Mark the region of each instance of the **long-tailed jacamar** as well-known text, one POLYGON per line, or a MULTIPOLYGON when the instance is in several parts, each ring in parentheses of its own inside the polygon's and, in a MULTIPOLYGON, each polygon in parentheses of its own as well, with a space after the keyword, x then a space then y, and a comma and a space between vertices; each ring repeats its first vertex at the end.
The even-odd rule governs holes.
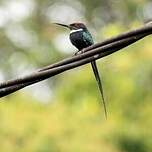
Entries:
MULTIPOLYGON (((86 26, 82 23, 73 23, 69 25, 62 24, 58 23, 55 23, 55 24, 69 28, 71 31, 70 30, 70 35, 69 37, 72 44, 80 51, 81 51, 85 48, 94 44, 93 39, 91 35, 86 26)), ((96 63, 96 61, 92 61, 91 64, 96 80, 98 84, 99 88, 102 98, 105 112, 105 116, 107 117, 107 113, 106 106, 104 98, 102 84, 99 74, 96 63)))

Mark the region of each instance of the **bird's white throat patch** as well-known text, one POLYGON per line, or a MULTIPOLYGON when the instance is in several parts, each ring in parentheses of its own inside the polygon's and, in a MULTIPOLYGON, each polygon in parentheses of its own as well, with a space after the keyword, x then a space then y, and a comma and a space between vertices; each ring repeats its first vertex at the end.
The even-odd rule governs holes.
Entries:
POLYGON ((81 31, 83 31, 83 29, 75 29, 77 30, 72 30, 71 29, 70 34, 73 33, 81 31))

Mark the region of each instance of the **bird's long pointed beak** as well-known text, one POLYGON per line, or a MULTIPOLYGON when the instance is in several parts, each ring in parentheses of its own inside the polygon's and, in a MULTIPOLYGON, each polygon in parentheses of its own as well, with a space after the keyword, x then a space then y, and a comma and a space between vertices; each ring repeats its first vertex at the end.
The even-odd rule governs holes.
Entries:
POLYGON ((70 29, 70 26, 68 25, 63 24, 59 23, 54 23, 54 24, 65 27, 70 29))

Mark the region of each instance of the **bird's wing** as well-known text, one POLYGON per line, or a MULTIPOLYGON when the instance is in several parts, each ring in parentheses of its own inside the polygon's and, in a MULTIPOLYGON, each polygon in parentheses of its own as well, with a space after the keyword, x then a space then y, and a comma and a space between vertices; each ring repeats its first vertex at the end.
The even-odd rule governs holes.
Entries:
POLYGON ((91 45, 94 44, 93 39, 89 31, 85 32, 83 32, 83 39, 89 47, 91 45))
POLYGON ((98 84, 99 90, 101 94, 103 102, 104 109, 105 113, 105 117, 107 118, 107 112, 106 105, 104 97, 103 89, 102 84, 98 70, 96 63, 96 61, 92 61, 91 64, 95 77, 98 84))

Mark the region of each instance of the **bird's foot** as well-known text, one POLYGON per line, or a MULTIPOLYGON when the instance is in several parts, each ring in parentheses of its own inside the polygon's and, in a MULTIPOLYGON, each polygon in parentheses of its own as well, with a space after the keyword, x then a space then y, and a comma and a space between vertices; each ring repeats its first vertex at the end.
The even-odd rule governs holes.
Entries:
POLYGON ((75 53, 75 56, 80 54, 84 53, 84 50, 83 49, 78 51, 75 53))

